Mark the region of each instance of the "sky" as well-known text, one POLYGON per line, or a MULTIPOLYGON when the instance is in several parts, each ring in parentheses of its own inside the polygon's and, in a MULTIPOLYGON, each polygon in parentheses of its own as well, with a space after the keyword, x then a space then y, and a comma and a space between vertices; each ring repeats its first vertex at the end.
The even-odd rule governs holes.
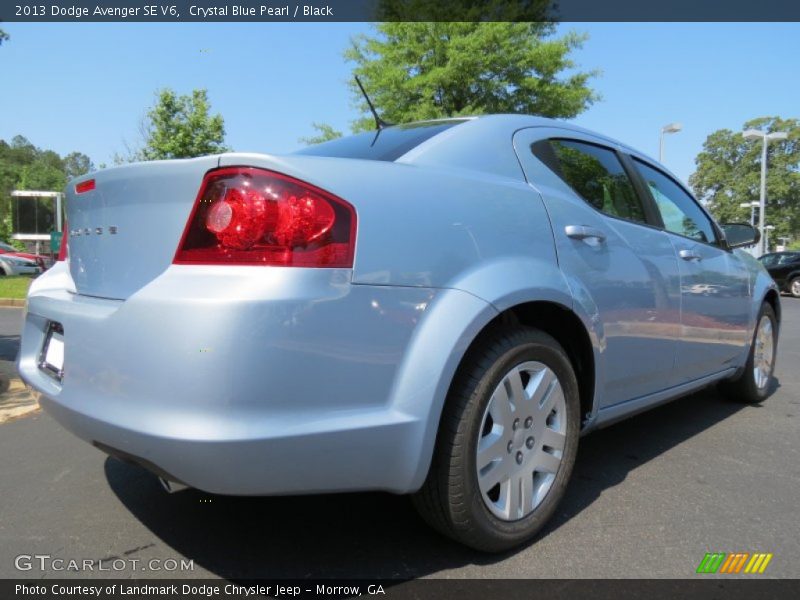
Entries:
MULTIPOLYGON (((238 151, 285 153, 300 147, 299 137, 313 135, 312 121, 325 122, 345 132, 356 116, 346 84, 351 68, 341 56, 351 36, 371 31, 366 23, 205 23, 199 24, 3 23, 12 40, 0 46, 0 140, 22 134, 37 146, 64 154, 76 150, 88 154, 96 164, 110 163, 114 154, 141 144, 139 125, 159 88, 170 87, 183 94, 200 87, 208 89, 213 111, 224 115, 228 145, 238 151)), ((678 121, 684 129, 665 138, 664 164, 685 181, 694 170, 694 160, 708 134, 720 128, 739 130, 746 120, 762 116, 800 117, 800 80, 797 69, 800 52, 800 23, 565 23, 558 30, 588 33, 588 41, 572 55, 579 69, 600 71, 590 84, 602 98, 572 122, 617 139, 657 158, 660 127, 678 121)))

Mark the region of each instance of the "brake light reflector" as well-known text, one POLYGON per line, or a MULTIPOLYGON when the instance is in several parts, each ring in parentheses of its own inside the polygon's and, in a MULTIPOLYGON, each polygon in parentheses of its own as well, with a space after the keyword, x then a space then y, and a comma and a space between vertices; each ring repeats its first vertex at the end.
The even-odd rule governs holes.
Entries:
POLYGON ((276 172, 250 167, 231 167, 210 171, 205 177, 173 262, 177 264, 226 264, 316 267, 353 267, 356 224, 355 210, 349 203, 310 184, 276 172))
POLYGON ((77 183, 75 186, 75 193, 79 194, 91 191, 95 189, 95 179, 90 179, 77 183))

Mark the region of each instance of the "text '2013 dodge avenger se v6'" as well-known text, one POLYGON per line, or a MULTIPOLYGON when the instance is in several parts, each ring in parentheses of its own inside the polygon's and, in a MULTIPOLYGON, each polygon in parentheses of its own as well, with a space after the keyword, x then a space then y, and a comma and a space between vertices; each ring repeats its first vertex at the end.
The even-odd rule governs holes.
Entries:
POLYGON ((758 234, 747 224, 718 225, 675 177, 641 153, 601 135, 550 120, 516 114, 402 124, 335 140, 282 156, 240 153, 120 166, 79 178, 67 187, 68 242, 60 262, 31 285, 18 367, 25 381, 42 393, 42 405, 69 430, 108 453, 136 461, 168 481, 215 493, 242 495, 297 494, 370 490, 410 493, 424 518, 443 533, 480 550, 499 551, 529 540, 552 515, 572 472, 580 434, 714 383, 744 402, 759 402, 770 393, 780 315, 779 291, 760 263, 735 247, 756 243, 758 234))

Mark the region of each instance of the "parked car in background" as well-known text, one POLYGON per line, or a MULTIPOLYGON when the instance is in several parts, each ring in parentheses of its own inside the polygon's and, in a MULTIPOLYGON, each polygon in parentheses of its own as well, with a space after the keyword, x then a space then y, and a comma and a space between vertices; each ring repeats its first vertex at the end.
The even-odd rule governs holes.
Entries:
POLYGON ((239 153, 125 165, 83 176, 67 185, 67 255, 31 285, 17 366, 24 380, 42 394, 40 402, 60 423, 96 447, 155 472, 169 490, 183 484, 213 493, 240 495, 294 494, 378 490, 411 494, 422 516, 439 531, 477 549, 499 552, 529 540, 552 516, 567 487, 582 434, 718 382, 729 398, 756 404, 770 396, 780 317, 778 288, 759 262, 738 248, 756 243, 759 234, 748 224, 718 225, 678 179, 649 157, 613 139, 564 123, 521 115, 498 115, 397 125, 334 140, 281 156, 239 153))
POLYGON ((24 258, 20 256, 8 254, 2 254, 0 257, 0 276, 23 275, 34 275, 42 273, 44 269, 35 261, 30 259, 24 258))
POLYGON ((42 271, 52 266, 53 260, 48 256, 34 254, 20 251, 13 246, 4 242, 0 242, 0 255, 5 255, 16 256, 34 261, 36 263, 40 266, 42 271))
POLYGON ((789 293, 796 298, 800 298, 800 251, 787 251, 764 254, 758 259, 764 266, 775 281, 781 291, 789 293))

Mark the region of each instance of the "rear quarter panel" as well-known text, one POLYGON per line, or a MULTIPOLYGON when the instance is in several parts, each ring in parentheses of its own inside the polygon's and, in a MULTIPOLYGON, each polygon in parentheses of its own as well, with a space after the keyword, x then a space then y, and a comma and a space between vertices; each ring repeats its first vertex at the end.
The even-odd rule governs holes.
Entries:
POLYGON ((555 246, 547 214, 537 193, 524 181, 521 170, 518 179, 462 169, 361 160, 303 156, 272 157, 263 155, 229 154, 222 157, 220 166, 242 164, 282 171, 332 192, 354 205, 357 211, 358 227, 353 283, 360 284, 458 288, 480 295, 496 296, 483 273, 492 265, 503 265, 504 270, 517 269, 519 288, 537 288, 544 278, 543 288, 550 288, 559 277, 553 269, 556 265, 555 246))
POLYGON ((410 490, 422 485, 430 461, 441 411, 453 376, 464 353, 480 331, 503 310, 527 301, 551 301, 570 308, 573 302, 556 259, 554 237, 540 195, 523 180, 521 170, 518 179, 465 169, 307 156, 268 157, 261 155, 223 155, 221 165, 245 164, 281 171, 327 190, 355 205, 358 220, 356 254, 352 283, 358 285, 416 287, 446 289, 463 292, 443 295, 423 312, 400 363, 388 404, 420 421, 418 461, 410 490))

